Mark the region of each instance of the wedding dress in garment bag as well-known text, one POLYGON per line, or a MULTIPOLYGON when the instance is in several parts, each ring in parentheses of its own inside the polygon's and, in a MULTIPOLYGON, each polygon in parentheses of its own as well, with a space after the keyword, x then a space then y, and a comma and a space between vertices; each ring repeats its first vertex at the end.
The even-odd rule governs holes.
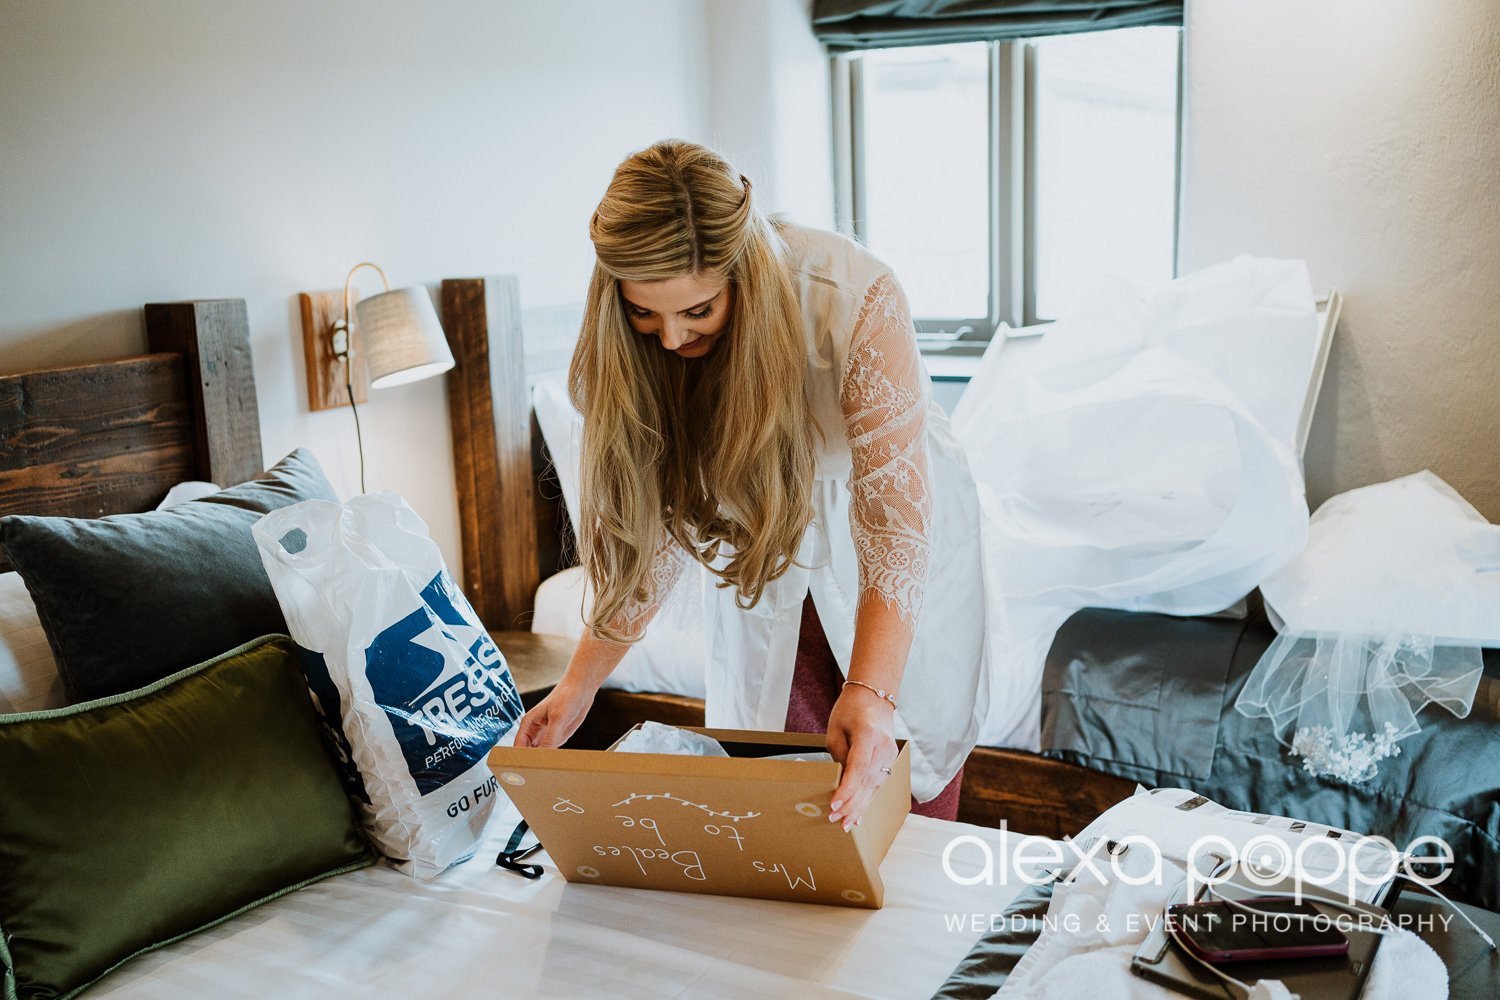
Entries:
POLYGON ((1308 515, 1295 439, 1319 344, 1316 310, 1305 263, 1242 256, 1145 292, 1108 278, 1078 313, 1050 325, 1037 342, 1023 345, 1027 363, 1019 374, 1006 354, 1015 345, 997 337, 954 413, 953 424, 968 457, 993 534, 1012 623, 1012 642, 992 688, 996 697, 981 743, 1035 748, 1039 741, 1040 677, 1056 629, 1076 610, 1091 606, 1187 615, 1216 612, 1236 602, 1303 547, 1308 515))

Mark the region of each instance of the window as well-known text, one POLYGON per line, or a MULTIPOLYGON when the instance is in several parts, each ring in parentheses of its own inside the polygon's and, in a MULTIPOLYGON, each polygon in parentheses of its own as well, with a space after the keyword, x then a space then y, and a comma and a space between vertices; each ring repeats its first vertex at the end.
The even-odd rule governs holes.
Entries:
POLYGON ((834 56, 835 112, 840 224, 893 266, 907 289, 926 350, 977 354, 1001 323, 1014 327, 1043 322, 1072 310, 1101 276, 1112 272, 1143 283, 1170 279, 1175 270, 1181 32, 1175 27, 1145 27, 1013 41, 905 47, 834 56))

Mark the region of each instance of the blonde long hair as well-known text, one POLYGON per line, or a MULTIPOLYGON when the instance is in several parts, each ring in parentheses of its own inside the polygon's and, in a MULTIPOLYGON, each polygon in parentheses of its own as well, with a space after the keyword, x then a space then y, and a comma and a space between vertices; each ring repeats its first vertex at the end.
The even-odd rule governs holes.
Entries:
POLYGON ((579 553, 596 597, 587 623, 593 634, 623 643, 640 637, 621 620, 652 595, 651 564, 663 531, 707 566, 723 555, 727 561, 715 569, 721 587, 735 587, 740 607, 753 607, 768 584, 789 569, 812 513, 813 448, 806 392, 806 354, 799 303, 785 259, 786 247, 775 225, 756 208, 749 183, 710 148, 667 139, 629 157, 618 168, 589 226, 596 257, 580 337, 569 372, 570 394, 583 419, 579 553), (619 281, 649 282, 694 274, 729 281, 735 294, 728 326, 712 353, 701 359, 685 359, 631 328, 621 301, 619 281))

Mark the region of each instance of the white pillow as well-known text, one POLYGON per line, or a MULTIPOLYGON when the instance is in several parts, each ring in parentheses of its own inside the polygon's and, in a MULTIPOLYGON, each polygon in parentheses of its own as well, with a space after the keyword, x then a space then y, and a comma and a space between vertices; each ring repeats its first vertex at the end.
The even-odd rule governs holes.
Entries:
POLYGON ((18 572, 0 573, 0 713, 24 713, 62 707, 68 703, 51 649, 41 625, 36 608, 18 572))
MULTIPOLYGON (((707 635, 704 626, 704 594, 709 582, 706 571, 695 563, 685 569, 666 604, 647 629, 645 637, 632 647, 604 686, 631 691, 667 693, 704 699, 706 692, 707 635)), ((539 427, 555 467, 570 520, 577 537, 582 429, 582 418, 569 399, 562 381, 556 378, 542 378, 534 386, 533 403, 539 427)), ((577 638, 582 635, 584 606, 592 603, 582 568, 574 567, 543 581, 537 591, 532 632, 577 638)))
POLYGON ((203 498, 218 492, 220 488, 213 483, 198 481, 186 481, 173 486, 158 505, 156 510, 165 510, 183 503, 203 498))
MULTIPOLYGON (((709 653, 701 599, 704 572, 689 566, 680 578, 668 602, 651 623, 644 637, 632 647, 602 686, 627 691, 665 693, 702 699, 706 697, 706 667, 709 653)), ((543 581, 536 593, 532 632, 578 639, 584 633, 583 612, 592 602, 583 567, 571 567, 543 581)))

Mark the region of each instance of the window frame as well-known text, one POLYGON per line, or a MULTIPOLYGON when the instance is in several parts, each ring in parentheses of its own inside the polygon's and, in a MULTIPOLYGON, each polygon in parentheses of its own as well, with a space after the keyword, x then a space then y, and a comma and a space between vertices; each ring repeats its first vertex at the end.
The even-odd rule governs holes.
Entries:
MULTIPOLYGON (((1037 77, 1036 48, 1033 39, 988 41, 989 259, 988 315, 981 317, 914 317, 922 352, 971 356, 981 354, 998 330, 1031 327, 1053 321, 1036 315, 1036 234, 1035 185, 1037 77)), ((868 215, 861 175, 864 168, 864 52, 832 53, 829 62, 836 225, 839 231, 866 244, 868 215)), ((1184 31, 1177 28, 1176 106, 1172 235, 1172 276, 1177 277, 1180 234, 1184 72, 1184 31)))

